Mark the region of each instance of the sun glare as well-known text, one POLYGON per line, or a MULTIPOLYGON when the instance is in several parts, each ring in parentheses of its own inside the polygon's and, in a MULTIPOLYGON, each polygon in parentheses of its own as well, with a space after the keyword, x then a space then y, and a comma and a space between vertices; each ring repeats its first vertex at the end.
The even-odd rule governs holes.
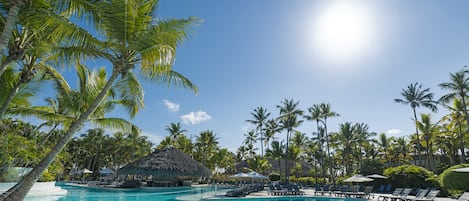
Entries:
POLYGON ((358 3, 355 1, 335 1, 326 5, 320 12, 316 13, 315 22, 313 29, 313 43, 316 55, 329 62, 340 63, 345 63, 361 59, 369 53, 374 44, 375 32, 376 28, 371 10, 366 5, 358 3))

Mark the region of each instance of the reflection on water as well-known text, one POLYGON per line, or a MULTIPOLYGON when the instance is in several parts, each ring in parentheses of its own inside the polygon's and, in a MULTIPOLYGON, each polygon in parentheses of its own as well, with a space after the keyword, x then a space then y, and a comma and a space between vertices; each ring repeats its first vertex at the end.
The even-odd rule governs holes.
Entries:
MULTIPOLYGON (((152 200, 163 201, 197 201, 209 195, 215 194, 215 188, 207 186, 205 187, 188 187, 166 188, 138 189, 101 189, 66 185, 62 184, 58 184, 56 187, 62 191, 67 193, 60 195, 50 195, 46 196, 38 194, 34 195, 28 195, 25 200, 28 201, 125 201, 148 201, 152 200)), ((226 189, 217 188, 219 194, 226 192, 226 189)))

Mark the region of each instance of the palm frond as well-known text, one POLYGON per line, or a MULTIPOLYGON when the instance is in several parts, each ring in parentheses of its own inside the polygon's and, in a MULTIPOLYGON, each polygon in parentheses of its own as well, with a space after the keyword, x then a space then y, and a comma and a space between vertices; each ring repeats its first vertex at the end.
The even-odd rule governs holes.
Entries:
POLYGON ((137 126, 126 120, 121 118, 97 118, 95 119, 90 119, 90 123, 100 128, 104 128, 123 132, 130 132, 136 134, 140 133, 140 129, 137 126))
POLYGON ((118 91, 120 95, 119 99, 122 104, 130 115, 132 117, 134 117, 139 110, 139 109, 143 108, 144 104, 143 99, 144 97, 143 88, 140 84, 140 83, 133 73, 130 72, 118 82, 115 87, 116 91, 118 91))
POLYGON ((175 71, 171 71, 169 72, 156 72, 152 74, 147 74, 146 72, 142 72, 140 75, 144 78, 151 81, 163 84, 166 84, 167 86, 180 87, 190 89, 196 93, 198 92, 198 88, 187 78, 185 77, 181 74, 175 71))

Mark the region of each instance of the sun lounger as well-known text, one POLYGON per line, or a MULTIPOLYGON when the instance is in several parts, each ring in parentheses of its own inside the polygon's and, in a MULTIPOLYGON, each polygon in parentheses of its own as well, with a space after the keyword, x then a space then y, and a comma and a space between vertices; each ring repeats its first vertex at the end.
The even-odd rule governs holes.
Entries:
POLYGON ((380 201, 380 197, 381 199, 381 200, 385 201, 388 200, 389 197, 398 196, 401 194, 404 189, 402 188, 396 188, 391 195, 382 195, 377 198, 378 201, 380 201))
POLYGON ((398 200, 405 201, 407 197, 412 191, 414 189, 408 188, 404 188, 406 189, 403 189, 399 195, 394 195, 382 196, 384 197, 383 200, 389 200, 394 201, 398 200))
POLYGON ((409 198, 405 200, 409 201, 434 201, 434 200, 440 191, 441 190, 432 190, 422 197, 421 196, 417 196, 414 198, 409 198))
POLYGON ((329 189, 329 185, 325 185, 322 187, 322 191, 320 188, 319 190, 317 189, 315 190, 314 195, 320 194, 323 195, 326 193, 331 194, 331 191, 329 189))
POLYGON ((459 196, 457 200, 460 201, 469 201, 469 192, 464 192, 463 194, 459 196))
POLYGON ((294 194, 299 195, 305 195, 305 192, 300 190, 298 185, 293 185, 293 190, 294 194))

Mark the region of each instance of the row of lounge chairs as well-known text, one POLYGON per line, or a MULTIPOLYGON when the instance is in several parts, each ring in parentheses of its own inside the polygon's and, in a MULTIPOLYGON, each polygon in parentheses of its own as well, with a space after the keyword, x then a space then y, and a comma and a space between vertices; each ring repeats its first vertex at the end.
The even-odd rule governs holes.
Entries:
POLYGON ((373 186, 366 186, 364 190, 362 191, 359 190, 359 186, 354 186, 350 187, 346 185, 340 187, 340 190, 336 189, 335 190, 329 189, 329 187, 328 186, 318 187, 315 188, 314 195, 323 195, 328 194, 331 196, 341 197, 354 198, 359 198, 368 199, 373 196, 374 197, 372 193, 373 189, 373 186))
POLYGON ((275 185, 270 184, 269 187, 268 195, 305 195, 305 192, 300 190, 300 188, 298 185, 292 184, 286 184, 284 189, 279 185, 275 185))
POLYGON ((440 190, 438 190, 420 189, 415 196, 409 196, 413 189, 409 188, 396 188, 391 195, 382 195, 377 198, 378 201, 434 201, 440 190))
POLYGON ((262 190, 264 189, 264 185, 262 184, 244 184, 239 187, 239 188, 232 190, 226 192, 225 196, 230 197, 244 197, 249 194, 253 192, 257 192, 262 190))

